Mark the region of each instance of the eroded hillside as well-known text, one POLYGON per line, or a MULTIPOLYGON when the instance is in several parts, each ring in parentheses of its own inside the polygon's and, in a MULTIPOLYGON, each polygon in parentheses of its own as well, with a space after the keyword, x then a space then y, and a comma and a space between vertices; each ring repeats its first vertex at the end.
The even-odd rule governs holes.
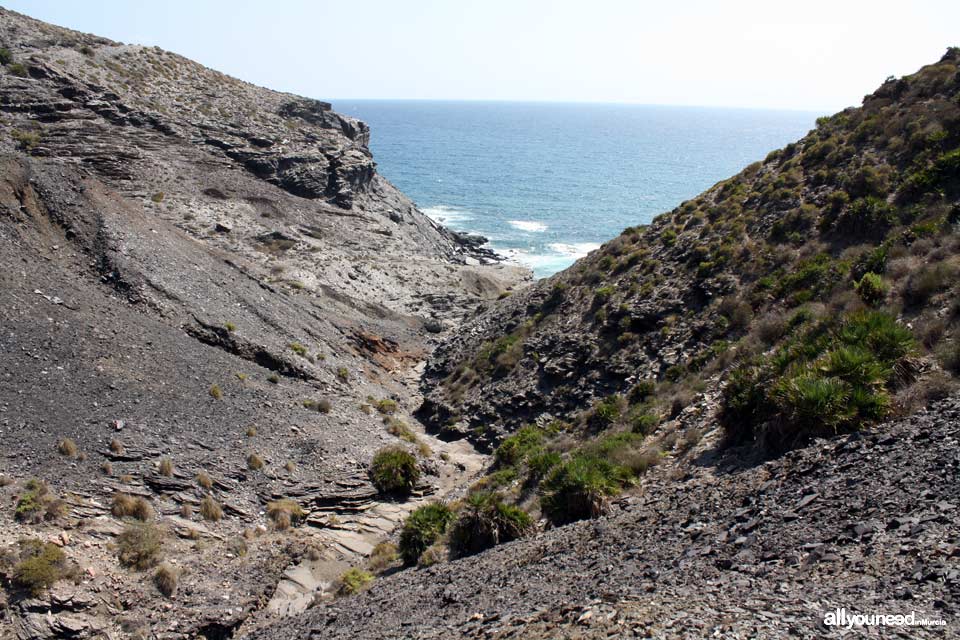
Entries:
POLYGON ((0 9, 0 470, 0 637, 226 637, 252 614, 279 615, 302 609, 383 539, 418 501, 457 489, 456 479, 476 473, 483 462, 469 447, 438 442, 405 415, 418 405, 418 369, 438 339, 468 313, 529 276, 431 222, 375 171, 365 124, 335 113, 329 104, 247 85, 171 53, 72 32, 0 9), (387 444, 411 449, 422 472, 410 500, 395 502, 379 494, 367 472, 374 453, 387 444))

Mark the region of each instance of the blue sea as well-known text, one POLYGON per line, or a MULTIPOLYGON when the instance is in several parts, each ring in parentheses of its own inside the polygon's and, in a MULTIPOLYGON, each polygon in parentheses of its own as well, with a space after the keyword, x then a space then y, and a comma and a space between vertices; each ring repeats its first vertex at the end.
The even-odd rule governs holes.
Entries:
POLYGON ((334 109, 367 122, 371 128, 371 145, 380 173, 411 197, 425 214, 451 228, 485 235, 494 249, 532 268, 539 278, 562 269, 630 226, 650 222, 654 216, 669 210, 810 130, 820 113, 784 111, 606 104, 406 101, 345 101, 334 101, 334 109))

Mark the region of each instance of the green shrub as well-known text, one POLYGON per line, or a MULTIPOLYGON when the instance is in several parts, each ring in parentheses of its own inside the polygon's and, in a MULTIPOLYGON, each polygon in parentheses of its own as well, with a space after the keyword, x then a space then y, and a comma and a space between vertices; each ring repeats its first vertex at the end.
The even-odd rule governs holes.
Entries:
POLYGON ((955 338, 953 342, 942 347, 938 353, 940 361, 944 369, 949 371, 956 375, 960 376, 960 339, 955 338))
POLYGON ((829 255, 821 254, 812 258, 801 261, 795 266, 794 270, 780 279, 777 290, 778 295, 783 296, 804 290, 824 290, 834 282, 838 280, 841 274, 839 267, 829 255))
POLYGON ((745 329, 750 323, 753 317, 753 309, 749 303, 734 296, 729 296, 722 301, 718 308, 719 313, 728 321, 728 326, 731 330, 738 331, 745 329))
POLYGON ((928 193, 956 190, 958 186, 957 176, 960 175, 960 147, 941 155, 930 165, 911 174, 905 179, 902 189, 902 194, 909 198, 917 198, 928 193))
POLYGON ((853 200, 837 217, 834 223, 834 227, 836 231, 858 237, 878 237, 883 235, 896 221, 895 209, 884 199, 871 195, 853 200))
POLYGON ((886 297, 887 291, 887 287, 879 275, 872 272, 867 272, 855 285, 855 289, 862 300, 868 305, 875 306, 883 302, 886 297))
POLYGON ((629 480, 629 472, 607 460, 593 456, 575 455, 569 460, 554 468, 545 479, 541 486, 543 493, 541 505, 545 515, 555 524, 562 524, 586 518, 597 517, 605 512, 607 497, 617 494, 625 482, 629 480))
POLYGON ((62 550, 56 545, 36 539, 20 540, 20 560, 14 567, 12 573, 13 583, 19 587, 28 590, 34 597, 39 596, 56 582, 64 577, 67 569, 67 562, 66 557, 62 550))
POLYGON ((298 342, 292 342, 287 345, 294 353, 302 357, 306 357, 308 353, 307 347, 302 344, 298 342))
POLYGON ((374 581, 374 576, 368 572, 358 568, 351 568, 340 576, 340 583, 339 592, 343 595, 350 595, 358 593, 366 589, 374 581))
POLYGON ((615 289, 611 286, 604 286, 594 290, 593 306, 598 307, 603 306, 613 296, 615 289))
POLYGON ((552 288, 549 295, 542 304, 541 308, 544 313, 548 313, 564 302, 568 287, 565 283, 555 283, 552 288))
POLYGON ((160 558, 163 538, 161 530, 151 523, 130 523, 117 538, 117 547, 118 559, 122 565, 140 570, 144 570, 156 565, 160 558))
POLYGON ((402 528, 399 541, 399 552, 404 564, 409 566, 416 565, 422 553, 442 536, 456 515, 445 503, 434 502, 418 507, 407 517, 402 528))
POLYGON ((631 403, 638 403, 643 402, 653 396, 656 390, 656 382, 652 380, 641 380, 629 392, 628 398, 631 403))
POLYGON ((389 494, 394 493, 402 494, 409 493, 416 485, 419 480, 419 470, 415 456, 402 447, 387 447, 377 452, 371 464, 370 476, 373 483, 380 492, 389 494))
POLYGON ((660 416, 652 411, 643 410, 632 414, 629 420, 630 428, 633 433, 646 435, 651 433, 660 423, 660 416))
POLYGON ((11 52, 8 48, 2 47, 4 48, 0 48, 0 65, 7 65, 13 61, 13 57, 11 52))
POLYGON ((864 277, 867 273, 872 273, 880 275, 886 272, 888 257, 888 248, 884 245, 880 245, 858 257, 851 268, 851 274, 854 280, 858 281, 864 277))
POLYGON ((457 556, 466 556, 521 537, 532 529, 532 520, 529 515, 517 506, 507 504, 494 492, 477 492, 468 496, 450 534, 450 549, 457 556))
POLYGON ((388 432, 402 440, 414 444, 418 443, 418 439, 415 433, 411 431, 408 425, 400 420, 392 417, 388 417, 384 419, 388 432))
POLYGON ((36 131, 23 131, 16 129, 12 129, 10 133, 12 138, 16 142, 19 149, 27 152, 31 151, 41 143, 41 134, 36 131))
POLYGON ((768 357, 740 365, 731 373, 723 392, 719 416, 728 445, 756 439, 769 449, 780 450, 794 446, 810 436, 821 436, 858 428, 864 423, 881 419, 889 415, 891 404, 888 387, 914 347, 913 335, 890 315, 879 311, 864 311, 851 314, 831 329, 822 323, 815 325, 768 357))
POLYGON ((8 69, 9 73, 15 76, 24 78, 28 77, 29 73, 27 68, 24 64, 20 63, 13 63, 8 65, 8 69))
POLYGON ((398 406, 397 402, 391 399, 385 398, 378 401, 376 407, 378 412, 385 415, 392 415, 397 412, 398 406))
POLYGON ((641 444, 644 440, 644 436, 630 431, 618 432, 620 433, 609 434, 599 438, 591 442, 585 443, 581 448, 581 452, 591 456, 596 456, 609 459, 612 454, 625 448, 634 447, 641 444))
POLYGON ((903 294, 904 302, 911 306, 920 306, 927 303, 932 296, 941 291, 951 284, 954 276, 948 267, 942 264, 936 264, 923 267, 908 278, 903 294))
POLYGON ((490 488, 505 487, 513 483, 518 478, 518 472, 516 468, 512 467, 507 467, 496 471, 488 475, 480 481, 482 485, 490 488))
POLYGON ((614 394, 596 402, 592 408, 591 421, 594 425, 600 428, 605 428, 616 422, 620 418, 624 402, 621 396, 614 394))
MULTIPOLYGON (((478 353, 478 364, 480 368, 492 366, 495 374, 502 375, 510 371, 519 361, 523 355, 523 345, 522 336, 518 332, 501 337, 492 343, 485 343, 478 353)), ((525 331, 521 328, 520 332, 525 331)))
POLYGON ((502 466, 509 466, 516 465, 524 461, 530 453, 541 447, 544 441, 544 434, 541 429, 533 425, 526 425, 512 435, 504 439, 498 447, 495 453, 495 461, 502 466))
POLYGON ((48 488, 45 482, 37 479, 32 479, 25 484, 24 491, 19 498, 15 510, 14 516, 17 521, 36 523, 41 521, 47 504, 51 499, 48 488))

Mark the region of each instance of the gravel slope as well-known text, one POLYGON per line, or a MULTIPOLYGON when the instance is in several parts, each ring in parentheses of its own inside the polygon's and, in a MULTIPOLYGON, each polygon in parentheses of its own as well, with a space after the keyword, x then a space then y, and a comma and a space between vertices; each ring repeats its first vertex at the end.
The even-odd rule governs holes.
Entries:
POLYGON ((820 441, 775 460, 745 466, 738 464, 738 450, 718 457, 708 444, 686 474, 665 465, 619 502, 619 510, 609 517, 558 528, 529 539, 506 544, 477 556, 424 569, 407 570, 378 581, 368 593, 316 607, 299 619, 253 633, 250 639, 325 638, 570 638, 640 637, 811 638, 838 635, 822 625, 825 613, 844 606, 848 612, 920 613, 948 621, 946 629, 873 629, 876 637, 958 637, 957 614, 960 592, 960 398, 955 397, 909 419, 883 425, 872 432, 820 441))

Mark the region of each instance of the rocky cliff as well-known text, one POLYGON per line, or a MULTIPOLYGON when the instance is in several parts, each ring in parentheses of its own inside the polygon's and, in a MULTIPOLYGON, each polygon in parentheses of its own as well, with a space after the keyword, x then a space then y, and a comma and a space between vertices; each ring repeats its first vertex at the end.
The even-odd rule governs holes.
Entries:
POLYGON ((432 441, 413 420, 400 431, 403 415, 418 404, 417 369, 440 336, 473 310, 529 276, 521 269, 499 265, 494 255, 434 224, 375 170, 365 123, 336 114, 328 103, 254 87, 160 49, 126 45, 62 29, 0 9, 0 380, 0 529, 0 637, 225 637, 253 612, 297 610, 385 536, 417 500, 455 488, 451 478, 477 471, 479 458, 467 448, 432 441), (413 499, 404 505, 381 500, 366 471, 375 450, 388 444, 416 445, 424 474, 413 499), (160 532, 162 552, 136 571, 117 563, 116 538, 140 519, 160 532), (17 543, 22 539, 54 544, 66 557, 27 576, 36 547, 17 543), (177 577, 176 598, 166 599, 154 584, 157 561, 177 577), (47 592, 24 588, 45 575, 76 577, 47 592), (382 401, 394 408, 391 427, 372 408, 382 401), (285 505, 286 516, 264 513, 271 502, 285 505), (300 578, 286 581, 281 573, 292 566, 300 578), (287 530, 290 515, 300 526, 287 530))

